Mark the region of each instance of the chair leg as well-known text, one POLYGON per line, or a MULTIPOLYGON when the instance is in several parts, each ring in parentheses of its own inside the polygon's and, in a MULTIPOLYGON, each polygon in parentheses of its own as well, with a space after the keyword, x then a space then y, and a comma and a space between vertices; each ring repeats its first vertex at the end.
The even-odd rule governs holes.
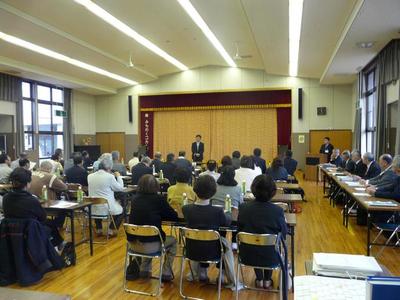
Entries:
POLYGON ((220 299, 221 293, 222 277, 223 269, 223 265, 224 259, 223 261, 223 256, 221 256, 220 265, 220 269, 218 283, 218 300, 220 299))
POLYGON ((279 299, 282 300, 283 300, 283 272, 281 268, 280 270, 279 278, 280 276, 279 281, 280 281, 279 286, 279 299))
POLYGON ((380 231, 372 242, 373 243, 377 242, 376 241, 380 236, 383 232, 383 230, 380 230, 380 231))
POLYGON ((237 260, 237 265, 235 277, 236 284, 235 289, 235 299, 238 300, 239 298, 239 294, 238 285, 240 278, 240 273, 239 275, 240 269, 239 257, 237 260))
POLYGON ((165 252, 161 254, 160 260, 159 277, 158 287, 157 288, 157 292, 152 296, 158 296, 160 294, 160 290, 162 283, 162 273, 164 260, 165 254, 165 252))
POLYGON ((127 282, 126 275, 128 264, 128 256, 129 258, 128 252, 129 248, 127 244, 126 251, 126 253, 124 266, 124 270, 123 287, 125 291, 127 288, 126 286, 127 282))
POLYGON ((397 232, 397 228, 390 236, 387 240, 386 242, 379 251, 376 256, 376 258, 378 258, 386 247, 387 247, 392 239, 396 234, 397 232))
POLYGON ((182 298, 186 298, 186 297, 183 293, 183 274, 184 270, 185 260, 184 256, 182 256, 181 261, 180 279, 179 289, 180 295, 182 298))

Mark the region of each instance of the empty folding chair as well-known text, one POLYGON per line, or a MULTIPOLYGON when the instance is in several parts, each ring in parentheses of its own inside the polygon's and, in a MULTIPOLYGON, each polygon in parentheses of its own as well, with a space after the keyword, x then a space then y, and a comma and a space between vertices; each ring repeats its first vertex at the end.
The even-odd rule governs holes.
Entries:
POLYGON ((398 222, 398 213, 394 213, 387 221, 386 223, 373 223, 373 226, 377 228, 379 232, 373 241, 372 243, 373 245, 382 234, 384 232, 392 232, 392 234, 391 234, 377 254, 376 257, 377 258, 381 255, 383 251, 390 243, 395 236, 396 238, 396 242, 395 240, 394 246, 399 246, 400 244, 400 225, 398 222), (397 221, 396 219, 397 216, 397 221))

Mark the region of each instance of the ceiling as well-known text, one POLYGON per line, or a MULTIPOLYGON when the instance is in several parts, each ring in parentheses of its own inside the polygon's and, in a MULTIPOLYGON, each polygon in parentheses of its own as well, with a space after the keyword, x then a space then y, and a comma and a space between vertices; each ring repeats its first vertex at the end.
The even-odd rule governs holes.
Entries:
MULTIPOLYGON (((0 31, 93 65, 141 83, 152 81, 158 77, 180 71, 176 67, 109 25, 72 0, 0 0, 0 31), (130 53, 136 68, 127 67, 130 53)), ((400 0, 304 0, 303 17, 299 55, 299 67, 298 76, 321 79, 321 83, 340 84, 353 82, 358 67, 366 65, 390 39, 398 37, 400 26, 400 0), (374 48, 360 49, 354 45, 361 41, 375 41, 374 48)), ((252 57, 236 61, 238 67, 265 70, 269 74, 288 75, 288 0, 190 0, 193 5, 230 55, 234 57, 237 43, 240 55, 250 55, 252 57)), ((190 68, 212 65, 227 66, 222 58, 176 0, 95 0, 97 4, 190 68)), ((127 84, 68 64, 16 46, 0 40, 0 71, 79 89, 92 94, 114 93, 127 84)))

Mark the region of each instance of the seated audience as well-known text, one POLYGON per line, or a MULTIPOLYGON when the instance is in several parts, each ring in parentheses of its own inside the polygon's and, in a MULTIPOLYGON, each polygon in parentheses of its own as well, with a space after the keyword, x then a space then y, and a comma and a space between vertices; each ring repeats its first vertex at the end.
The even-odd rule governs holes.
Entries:
POLYGON ((28 191, 32 178, 31 172, 23 168, 17 168, 9 175, 13 186, 13 190, 6 194, 3 198, 3 209, 6 218, 31 219, 37 220, 44 225, 49 235, 53 246, 58 248, 57 250, 61 251, 64 245, 63 239, 59 233, 56 226, 52 220, 47 220, 47 215, 38 198, 33 195, 28 191))
POLYGON ((364 163, 361 156, 361 152, 358 150, 353 150, 351 154, 351 158, 352 160, 355 164, 354 170, 352 174, 353 174, 357 177, 361 178, 361 177, 365 176, 366 170, 367 170, 367 166, 364 163))
POLYGON ((64 168, 63 173, 66 174, 66 172, 69 168, 73 167, 74 163, 73 162, 74 155, 77 153, 81 153, 79 152, 72 152, 70 156, 67 160, 65 160, 64 164, 64 168))
POLYGON ((133 167, 131 171, 132 175, 132 183, 133 185, 137 185, 141 177, 146 174, 153 174, 151 166, 150 168, 151 160, 149 157, 143 157, 140 163, 139 163, 133 167))
POLYGON ((367 166, 365 174, 363 176, 359 176, 363 179, 367 180, 375 177, 379 175, 381 171, 381 170, 378 164, 375 160, 373 154, 367 152, 363 154, 362 159, 363 163, 367 166))
POLYGON ((151 163, 150 167, 153 168, 153 165, 156 173, 159 173, 161 168, 162 163, 162 156, 161 152, 157 152, 154 154, 154 158, 151 163))
MULTIPOLYGON (((251 190, 255 197, 254 201, 244 203, 239 206, 238 225, 238 232, 244 232, 262 234, 276 234, 281 233, 283 238, 286 236, 287 230, 284 213, 280 207, 270 202, 276 192, 276 186, 272 178, 268 175, 259 175, 254 179, 251 190)), ((260 247, 252 249, 252 245, 241 245, 241 248, 250 254, 255 264, 260 264, 263 260, 267 261, 279 262, 271 246, 267 249, 260 249, 260 247)), ((272 271, 268 270, 255 269, 256 277, 256 287, 268 289, 272 287, 272 271)))
POLYGON ((367 192, 374 196, 381 198, 385 198, 400 201, 400 155, 398 155, 394 157, 393 162, 391 167, 394 172, 396 176, 394 180, 394 184, 389 187, 382 188, 373 186, 371 186, 367 188, 367 192))
POLYGON ((55 200, 59 199, 56 194, 67 190, 67 185, 60 179, 56 175, 52 173, 54 165, 51 161, 47 160, 41 162, 39 170, 32 173, 32 181, 28 189, 30 192, 40 198, 42 197, 42 190, 43 186, 47 186, 47 194, 48 200, 55 200))
POLYGON ((221 175, 217 181, 217 189, 215 194, 211 200, 213 205, 218 205, 224 207, 225 203, 226 195, 230 195, 232 203, 232 207, 237 208, 243 201, 243 195, 240 187, 235 179, 235 170, 233 166, 226 166, 222 171, 221 175))
POLYGON ((260 148, 255 148, 253 151, 253 156, 254 164, 260 168, 263 175, 264 174, 265 174, 267 169, 266 165, 266 161, 261 157, 261 154, 262 152, 260 148))
POLYGON ((346 171, 353 174, 355 170, 356 165, 354 161, 351 159, 351 155, 349 150, 344 150, 342 153, 342 164, 340 167, 346 171))
POLYGON ((57 148, 54 153, 59 159, 60 164, 63 166, 64 166, 63 151, 61 148, 57 148))
POLYGON ((119 151, 112 151, 111 155, 112 155, 113 164, 113 168, 112 171, 115 172, 119 172, 122 176, 126 176, 127 172, 127 170, 124 164, 120 163, 120 155, 119 151))
POLYGON ((130 170, 141 161, 139 161, 139 156, 138 152, 134 152, 133 154, 133 158, 129 160, 128 164, 129 166, 129 170, 130 170))
POLYGON ((83 164, 83 158, 80 152, 75 152, 73 157, 73 161, 74 165, 70 168, 66 170, 66 181, 69 183, 74 183, 79 184, 83 186, 88 186, 88 182, 87 178, 88 176, 88 172, 84 169, 83 164))
MULTIPOLYGON (((137 225, 149 225, 156 226, 159 230, 162 236, 167 251, 166 255, 166 259, 162 269, 162 281, 173 281, 173 276, 172 269, 174 258, 176 254, 176 239, 172 236, 167 236, 163 230, 161 224, 162 221, 178 221, 177 213, 173 209, 162 196, 158 195, 160 188, 157 180, 153 175, 147 174, 139 179, 137 193, 132 201, 129 223, 137 225)), ((129 235, 128 239, 131 243, 131 247, 136 251, 142 253, 154 253, 160 250, 160 246, 159 237, 153 237, 149 238, 129 235)), ((152 269, 151 264, 152 260, 147 258, 143 258, 140 267, 140 277, 147 278, 151 276, 152 269)))
POLYGON ((340 154, 340 149, 334 149, 330 158, 330 164, 332 164, 336 166, 337 167, 341 167, 342 163, 343 163, 342 158, 340 154))
POLYGON ((221 165, 218 169, 218 173, 221 173, 223 168, 226 166, 228 166, 232 165, 232 160, 230 156, 227 155, 225 156, 221 159, 221 165))
POLYGON ((287 170, 288 174, 294 176, 295 170, 296 172, 298 162, 294 159, 292 157, 293 154, 291 150, 287 150, 285 153, 285 157, 283 163, 284 168, 287 170))
POLYGON ((10 169, 10 165, 11 161, 10 158, 7 154, 3 153, 1 154, 0 155, 0 183, 4 184, 9 182, 9 177, 12 171, 11 167, 10 169))
POLYGON ((21 165, 19 165, 19 160, 23 159, 27 159, 28 156, 26 152, 21 152, 19 156, 16 160, 12 161, 10 165, 10 168, 13 170, 21 165))
MULTIPOLYGON (((92 211, 92 215, 107 216, 109 212, 113 216, 115 223, 111 222, 108 229, 108 236, 115 236, 115 232, 112 230, 118 230, 119 227, 123 219, 123 207, 115 200, 114 192, 123 191, 124 187, 122 178, 118 172, 112 173, 113 163, 111 157, 107 156, 100 161, 99 166, 98 165, 99 170, 93 173, 88 175, 88 192, 90 197, 100 197, 106 199, 108 203, 108 206, 103 204, 97 205, 93 205, 92 211)), ((95 219, 96 227, 96 233, 101 236, 102 233, 102 220, 98 219, 95 219)))
POLYGON ((189 185, 191 175, 186 168, 176 168, 175 173, 176 184, 169 187, 167 191, 167 198, 170 205, 176 210, 180 212, 183 205, 183 193, 186 193, 187 198, 190 202, 194 202, 196 200, 196 196, 193 190, 192 186, 189 185))
POLYGON ((281 159, 277 157, 278 158, 274 158, 271 164, 271 167, 267 169, 267 174, 271 176, 273 179, 274 180, 285 180, 285 182, 288 178, 288 174, 287 170, 283 167, 283 164, 281 159))
POLYGON ((86 171, 90 165, 91 166, 93 162, 92 161, 90 158, 90 156, 88 152, 86 151, 82 151, 83 162, 83 166, 86 171))
POLYGON ((236 170, 235 175, 235 179, 238 183, 242 190, 242 186, 243 182, 245 182, 245 186, 246 192, 251 190, 250 189, 251 185, 254 179, 258 174, 257 173, 254 169, 254 165, 252 157, 250 156, 243 155, 241 158, 240 168, 236 170))
POLYGON ((381 170, 382 170, 380 174, 377 176, 361 183, 365 183, 368 186, 374 186, 378 189, 386 190, 390 190, 392 189, 395 182, 397 176, 392 168, 392 162, 393 160, 391 155, 389 154, 384 154, 380 156, 379 161, 379 165, 381 170))
POLYGON ((160 167, 160 168, 163 172, 164 178, 167 178, 172 186, 173 185, 176 183, 174 176, 176 168, 176 164, 174 163, 175 157, 176 156, 172 153, 169 153, 166 158, 166 162, 162 163, 160 167))
POLYGON ((21 159, 17 162, 19 163, 19 167, 23 168, 27 170, 30 170, 30 161, 26 158, 22 159, 21 159))
POLYGON ((106 157, 110 158, 111 160, 112 158, 112 157, 111 153, 103 153, 93 164, 93 172, 96 172, 98 169, 98 167, 100 163, 100 161, 106 157))
POLYGON ((235 169, 239 169, 240 167, 240 161, 241 153, 238 151, 233 151, 232 156, 232 165, 233 165, 235 169))
POLYGON ((58 176, 62 175, 64 170, 62 165, 61 163, 61 159, 60 154, 56 153, 51 156, 51 161, 53 165, 52 172, 52 173, 57 175, 58 176))
POLYGON ((209 160, 207 163, 207 170, 199 174, 199 176, 201 176, 208 175, 212 177, 217 181, 220 176, 220 174, 216 172, 217 166, 217 162, 214 160, 209 160))
MULTIPOLYGON (((230 225, 231 219, 229 215, 225 215, 224 210, 221 208, 210 205, 210 200, 216 192, 216 185, 215 180, 210 176, 206 175, 201 177, 195 182, 194 189, 197 196, 197 201, 193 204, 186 205, 182 207, 183 214, 189 228, 212 230, 217 230, 222 226, 226 226, 230 225)), ((231 288, 234 288, 235 277, 234 268, 234 260, 231 245, 226 239, 222 237, 225 254, 224 259, 224 271, 231 288)), ((207 270, 203 266, 196 262, 191 262, 191 264, 195 278, 191 279, 207 280, 207 270)))
POLYGON ((175 163, 177 167, 186 168, 189 172, 191 175, 192 171, 192 163, 188 160, 185 158, 186 152, 184 151, 179 151, 179 154, 178 159, 175 160, 175 163))

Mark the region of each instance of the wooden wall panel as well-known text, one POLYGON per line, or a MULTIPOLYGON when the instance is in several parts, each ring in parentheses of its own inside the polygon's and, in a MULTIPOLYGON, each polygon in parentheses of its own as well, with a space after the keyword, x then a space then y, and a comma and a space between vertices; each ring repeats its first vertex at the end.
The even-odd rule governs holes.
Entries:
POLYGON ((125 133, 121 132, 111 132, 107 133, 101 132, 97 132, 96 135, 96 142, 101 148, 101 153, 106 153, 104 152, 112 153, 110 152, 116 150, 120 152, 120 158, 124 158, 125 162, 126 161, 125 150, 125 133))
POLYGON ((335 148, 339 148, 342 151, 346 149, 352 150, 352 130, 310 130, 310 153, 319 153, 320 146, 322 145, 324 137, 329 137, 331 141, 335 148))

